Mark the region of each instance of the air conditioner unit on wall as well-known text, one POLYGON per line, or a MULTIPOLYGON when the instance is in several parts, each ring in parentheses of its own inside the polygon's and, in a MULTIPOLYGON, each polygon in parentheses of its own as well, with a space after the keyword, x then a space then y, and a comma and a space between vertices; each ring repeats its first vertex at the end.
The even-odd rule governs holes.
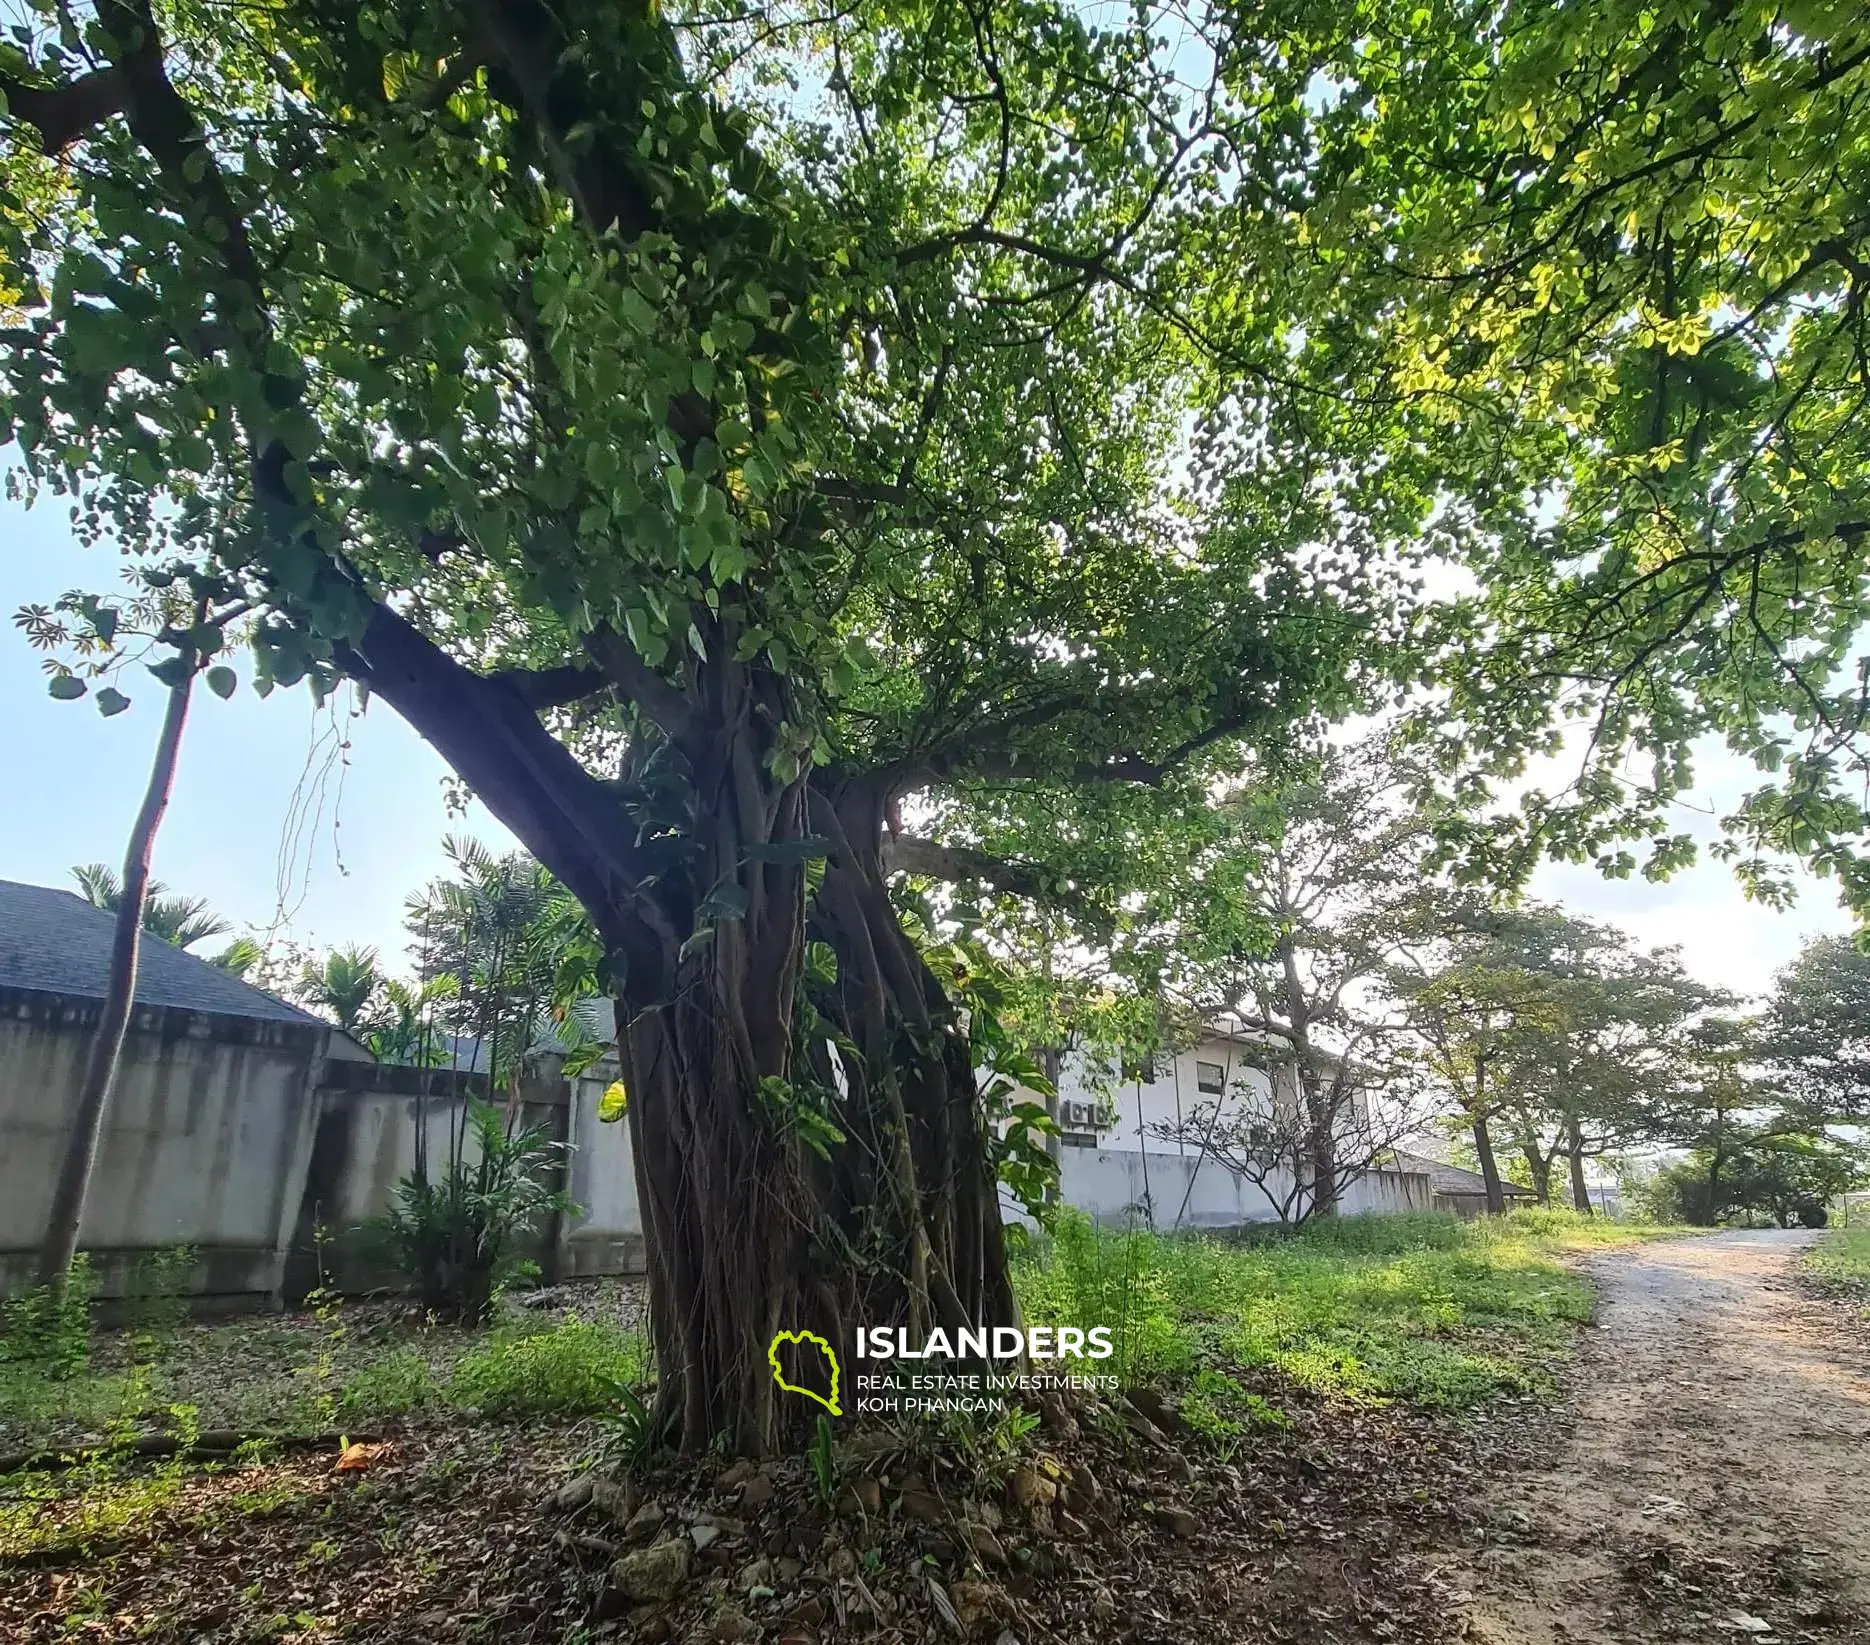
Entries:
POLYGON ((1098 1127, 1098 1106, 1094 1101, 1069 1100, 1059 1103, 1059 1119, 1062 1127, 1068 1129, 1096 1131, 1098 1127))

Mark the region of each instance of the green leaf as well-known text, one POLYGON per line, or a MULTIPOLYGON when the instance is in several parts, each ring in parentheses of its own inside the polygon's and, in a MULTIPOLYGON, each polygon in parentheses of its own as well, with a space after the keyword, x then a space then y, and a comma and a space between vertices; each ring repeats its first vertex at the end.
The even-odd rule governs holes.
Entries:
POLYGON ((597 1118, 601 1123, 612 1124, 621 1120, 626 1116, 628 1105, 628 1093, 623 1080, 617 1080, 608 1085, 602 1095, 597 1110, 597 1118))

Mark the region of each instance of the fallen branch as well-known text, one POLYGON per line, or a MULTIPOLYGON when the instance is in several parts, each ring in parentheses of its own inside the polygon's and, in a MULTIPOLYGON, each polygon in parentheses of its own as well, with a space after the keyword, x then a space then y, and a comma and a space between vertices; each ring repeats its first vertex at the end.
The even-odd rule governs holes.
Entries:
POLYGON ((347 1446, 373 1441, 333 1432, 310 1435, 280 1435, 220 1429, 200 1431, 192 1440, 176 1434, 154 1433, 140 1435, 128 1441, 67 1448, 55 1448, 0 1456, 0 1477, 23 1472, 64 1472, 102 1458, 115 1457, 195 1459, 230 1455, 249 1445, 294 1452, 326 1450, 341 1451, 347 1446))

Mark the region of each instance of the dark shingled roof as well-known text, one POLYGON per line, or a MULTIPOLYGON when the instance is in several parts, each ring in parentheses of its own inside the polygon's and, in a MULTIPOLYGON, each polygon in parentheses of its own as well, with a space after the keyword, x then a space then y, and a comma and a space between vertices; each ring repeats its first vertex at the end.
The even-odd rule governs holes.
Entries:
MULTIPOLYGON (((88 998, 104 997, 115 917, 67 891, 0 880, 0 987, 88 998)), ((235 976, 160 940, 146 937, 139 949, 136 1004, 328 1028, 329 1024, 239 980, 235 976)))
MULTIPOLYGON (((1434 1192, 1462 1195, 1476 1195, 1486 1193, 1485 1178, 1479 1173, 1425 1156, 1398 1150, 1393 1151, 1398 1168, 1410 1172, 1421 1172, 1430 1176, 1434 1192)), ((1501 1187, 1505 1198, 1536 1198, 1534 1191, 1502 1178, 1501 1187)))

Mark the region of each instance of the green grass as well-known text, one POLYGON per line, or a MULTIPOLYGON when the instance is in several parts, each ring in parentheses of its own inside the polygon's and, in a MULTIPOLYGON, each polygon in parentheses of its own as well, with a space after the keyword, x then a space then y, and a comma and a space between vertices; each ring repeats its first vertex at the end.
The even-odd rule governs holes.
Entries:
POLYGON ((1808 1254, 1805 1260, 1806 1270, 1829 1288, 1870 1301, 1870 1227, 1831 1230, 1808 1254))
POLYGON ((182 1330, 160 1338, 99 1335, 75 1355, 67 1350, 57 1361, 0 1359, 0 1454, 70 1443, 161 1424, 170 1408, 182 1402, 198 1413, 198 1426, 260 1433, 372 1432, 399 1421, 475 1417, 504 1421, 591 1415, 619 1408, 618 1388, 643 1380, 648 1364, 641 1333, 613 1322, 529 1317, 487 1331, 464 1332, 450 1328, 362 1328, 337 1309, 289 1328, 272 1321, 244 1321, 182 1330))
POLYGON ((1362 1399, 1403 1399, 1431 1407, 1466 1408, 1503 1393, 1541 1391, 1594 1303, 1590 1284, 1556 1259, 1566 1251, 1607 1248, 1666 1231, 1537 1210, 1473 1223, 1442 1215, 1345 1218, 1290 1235, 1241 1243, 1208 1237, 1097 1230, 1081 1217, 1067 1217, 1052 1236, 1035 1240, 1017 1261, 1016 1283, 1031 1324, 1107 1325, 1118 1350, 1108 1367, 1126 1380, 1196 1378, 1234 1368, 1271 1368, 1315 1391, 1362 1399))

